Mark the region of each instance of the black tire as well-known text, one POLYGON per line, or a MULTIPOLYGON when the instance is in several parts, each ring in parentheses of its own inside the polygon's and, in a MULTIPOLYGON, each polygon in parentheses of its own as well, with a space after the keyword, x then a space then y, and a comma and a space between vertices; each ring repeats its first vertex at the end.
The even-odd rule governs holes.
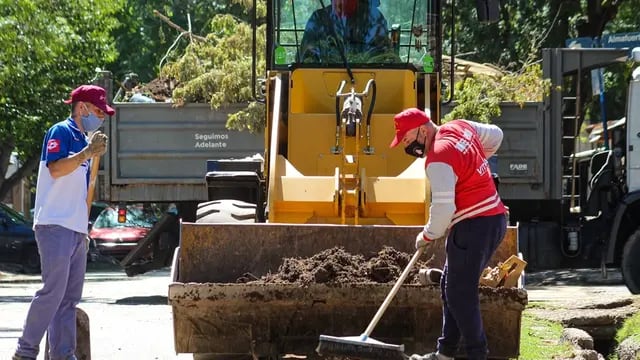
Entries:
POLYGON ((633 294, 640 294, 640 229, 634 232, 628 239, 624 246, 622 257, 622 264, 621 269, 624 281, 629 290, 633 294))
POLYGON ((254 223, 256 218, 256 205, 251 203, 235 200, 216 200, 198 204, 196 215, 196 223, 250 223, 254 223))
POLYGON ((22 271, 26 274, 39 274, 41 271, 41 265, 40 258, 37 246, 29 246, 24 249, 21 263, 22 267, 22 271))

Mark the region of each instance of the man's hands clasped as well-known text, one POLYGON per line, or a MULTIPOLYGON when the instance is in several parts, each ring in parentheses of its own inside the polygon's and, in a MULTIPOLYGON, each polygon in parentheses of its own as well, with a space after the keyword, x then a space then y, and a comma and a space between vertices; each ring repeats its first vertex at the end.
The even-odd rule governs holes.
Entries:
POLYGON ((84 148, 83 152, 85 152, 87 158, 91 158, 103 155, 107 149, 108 139, 107 135, 99 131, 95 131, 97 132, 92 133, 88 141, 88 145, 84 148))

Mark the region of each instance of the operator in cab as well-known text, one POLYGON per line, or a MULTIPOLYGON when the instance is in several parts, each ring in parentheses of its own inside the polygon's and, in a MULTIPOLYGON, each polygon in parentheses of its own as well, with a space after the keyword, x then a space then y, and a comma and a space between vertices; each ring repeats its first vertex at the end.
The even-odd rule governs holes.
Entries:
POLYGON ((387 35, 388 27, 387 21, 379 9, 380 0, 331 0, 331 4, 313 12, 306 25, 300 48, 301 60, 305 63, 343 63, 341 52, 345 54, 350 62, 359 63, 368 63, 371 58, 391 51, 391 44, 387 35))

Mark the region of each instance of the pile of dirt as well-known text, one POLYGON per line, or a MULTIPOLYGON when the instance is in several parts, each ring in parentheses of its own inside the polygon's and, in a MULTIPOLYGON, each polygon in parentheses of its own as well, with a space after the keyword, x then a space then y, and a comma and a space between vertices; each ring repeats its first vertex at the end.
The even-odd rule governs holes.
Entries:
POLYGON ((133 90, 133 93, 139 93, 143 95, 147 96, 153 99, 157 102, 166 102, 172 98, 172 94, 173 90, 176 86, 175 82, 171 80, 164 78, 156 78, 147 83, 136 86, 133 90))
MULTIPOLYGON (((360 283, 392 283, 396 281, 413 256, 390 247, 385 247, 376 254, 368 258, 359 254, 351 254, 341 247, 335 247, 323 251, 308 258, 285 258, 277 273, 270 273, 250 283, 292 283, 304 286, 315 283, 334 285, 360 283)), ((410 273, 405 283, 410 284, 419 284, 417 275, 419 269, 428 267, 428 262, 419 260, 410 273)))

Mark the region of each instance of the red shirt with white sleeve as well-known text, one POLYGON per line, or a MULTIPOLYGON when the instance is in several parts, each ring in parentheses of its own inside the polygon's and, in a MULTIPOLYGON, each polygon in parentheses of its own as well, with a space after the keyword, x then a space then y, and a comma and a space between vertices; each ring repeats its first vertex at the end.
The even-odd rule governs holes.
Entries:
POLYGON ((483 124, 465 120, 454 120, 440 126, 432 145, 426 156, 426 174, 430 181, 432 197, 429 220, 424 229, 425 236, 430 239, 436 239, 442 237, 448 228, 463 220, 476 217, 497 215, 506 213, 506 209, 499 196, 493 180, 487 159, 495 153, 501 144, 503 136, 502 130, 494 125, 483 124))

